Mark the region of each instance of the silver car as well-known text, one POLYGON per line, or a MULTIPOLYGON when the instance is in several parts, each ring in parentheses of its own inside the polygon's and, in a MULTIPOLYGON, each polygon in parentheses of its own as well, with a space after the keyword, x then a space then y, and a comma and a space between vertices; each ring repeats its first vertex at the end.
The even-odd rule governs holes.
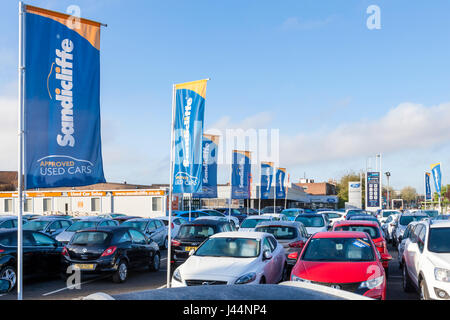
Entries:
POLYGON ((255 228, 254 232, 265 232, 273 235, 278 242, 283 246, 286 254, 286 260, 288 265, 292 267, 296 263, 298 255, 302 250, 305 244, 308 239, 308 234, 306 229, 301 222, 291 221, 265 221, 258 224, 255 228), (297 253, 297 257, 290 257, 288 256, 293 253, 297 253))
POLYGON ((99 217, 93 216, 88 216, 86 217, 78 217, 76 223, 75 221, 72 225, 55 237, 56 240, 65 244, 66 244, 70 241, 72 237, 77 231, 86 229, 93 228, 108 226, 119 226, 118 222, 111 219, 107 219, 99 217))
POLYGON ((420 211, 415 211, 417 212, 411 212, 403 213, 398 217, 397 221, 394 226, 395 228, 393 234, 392 241, 393 239, 393 245, 396 246, 399 244, 399 239, 401 236, 402 238, 408 224, 414 221, 419 221, 430 217, 426 214, 425 214, 420 211))
POLYGON ((121 226, 134 228, 143 233, 149 238, 156 242, 160 248, 167 249, 168 245, 168 228, 162 221, 158 219, 146 218, 138 218, 132 219, 126 221, 121 224, 121 226))
POLYGON ((414 222, 409 223, 404 233, 402 234, 404 235, 399 238, 398 253, 398 260, 400 269, 402 269, 402 261, 403 253, 405 248, 405 244, 407 240, 412 234, 414 230, 415 225, 416 225, 420 222, 416 221, 412 221, 414 222))

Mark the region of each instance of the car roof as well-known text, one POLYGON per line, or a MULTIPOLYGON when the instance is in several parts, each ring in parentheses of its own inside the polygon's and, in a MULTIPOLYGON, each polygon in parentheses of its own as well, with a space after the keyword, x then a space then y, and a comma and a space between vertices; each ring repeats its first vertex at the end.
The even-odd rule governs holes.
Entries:
POLYGON ((259 223, 255 228, 262 226, 278 226, 295 227, 299 227, 303 224, 301 222, 297 221, 266 221, 259 223))
POLYGON ((185 224, 183 224, 183 226, 196 225, 202 224, 203 225, 217 225, 227 223, 229 222, 224 220, 206 219, 196 219, 191 222, 189 222, 185 224))
POLYGON ((323 217, 322 213, 304 213, 306 214, 302 214, 297 217, 323 217))
POLYGON ((113 221, 113 219, 106 218, 95 216, 81 216, 79 217, 75 217, 80 220, 76 222, 87 220, 98 221, 108 220, 109 221, 113 221))
POLYGON ((367 238, 368 236, 365 232, 353 231, 330 231, 326 232, 320 232, 316 233, 311 237, 314 238, 363 238, 367 238))
POLYGON ((0 220, 8 220, 17 219, 17 216, 0 216, 0 220))
POLYGON ((128 219, 123 223, 127 222, 134 221, 150 221, 159 220, 159 218, 149 218, 137 217, 139 218, 134 218, 128 219))
POLYGON ((56 221, 60 220, 71 221, 71 219, 70 218, 58 217, 40 217, 32 220, 33 221, 56 221))
POLYGON ((264 215, 253 215, 255 216, 250 216, 243 220, 259 219, 262 220, 268 220, 273 217, 272 216, 264 215))
POLYGON ((354 225, 373 226, 379 226, 377 221, 373 220, 346 220, 342 221, 339 221, 334 224, 334 226, 345 226, 354 225))
POLYGON ((223 232, 212 235, 210 238, 220 238, 224 237, 237 238, 245 238, 258 239, 262 239, 267 236, 271 234, 267 233, 261 232, 249 232, 233 231, 231 232, 223 232))
POLYGON ((450 220, 433 220, 430 224, 430 228, 450 228, 450 220))
POLYGON ((125 230, 133 229, 136 230, 134 228, 126 226, 101 226, 103 227, 98 227, 94 229, 90 228, 77 231, 77 233, 80 232, 91 232, 98 231, 111 232, 125 230))

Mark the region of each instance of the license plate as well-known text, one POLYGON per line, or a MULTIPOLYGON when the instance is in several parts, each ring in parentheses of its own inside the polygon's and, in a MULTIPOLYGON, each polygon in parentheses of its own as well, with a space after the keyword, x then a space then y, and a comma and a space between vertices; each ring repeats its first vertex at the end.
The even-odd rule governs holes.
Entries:
POLYGON ((190 252, 191 250, 195 250, 198 248, 196 247, 185 247, 185 251, 190 252))
POLYGON ((75 267, 80 269, 81 270, 94 270, 95 268, 95 264, 74 264, 75 267))

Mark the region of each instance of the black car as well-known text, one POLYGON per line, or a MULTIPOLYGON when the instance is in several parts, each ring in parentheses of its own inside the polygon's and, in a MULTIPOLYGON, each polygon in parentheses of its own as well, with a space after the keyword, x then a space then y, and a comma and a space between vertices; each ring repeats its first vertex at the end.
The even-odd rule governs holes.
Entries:
MULTIPOLYGON (((59 275, 61 267, 60 263, 61 255, 63 248, 62 244, 50 237, 42 233, 35 231, 31 231, 23 230, 23 273, 24 277, 33 277, 59 275)), ((12 284, 11 289, 16 285, 17 277, 17 229, 12 229, 8 230, 0 230, 0 278, 5 278, 10 280, 12 284)))
MULTIPOLYGON (((244 220, 247 218, 247 214, 243 213, 241 210, 237 209, 231 208, 231 216, 237 217, 239 221, 239 225, 244 220)), ((229 215, 230 209, 228 208, 220 208, 218 209, 214 209, 216 210, 227 216, 229 215)))
POLYGON ((167 233, 167 228, 162 221, 158 219, 144 218, 138 218, 132 219, 126 221, 121 224, 123 226, 134 228, 144 233, 148 237, 150 238, 158 244, 160 248, 167 249, 168 244, 167 233))
POLYGON ((133 268, 146 267, 153 271, 158 271, 160 267, 160 253, 158 245, 152 240, 148 238, 141 232, 133 228, 118 226, 112 227, 99 227, 95 229, 88 229, 79 231, 75 233, 68 245, 64 247, 62 254, 62 272, 69 276, 73 271, 69 267, 77 268, 83 273, 88 274, 111 273, 114 282, 119 283, 126 281, 128 274, 128 270, 133 268))
POLYGON ((54 237, 58 235, 72 225, 73 221, 71 219, 52 217, 43 217, 36 219, 32 220, 26 223, 23 228, 25 230, 38 231, 46 234, 52 237, 54 237))
POLYGON ((176 237, 172 239, 171 246, 172 246, 171 255, 171 264, 180 264, 186 261, 189 256, 189 252, 193 249, 196 250, 198 246, 212 235, 222 232, 229 232, 234 230, 230 222, 223 220, 196 219, 194 222, 181 225, 180 229, 176 237))
POLYGON ((281 213, 284 209, 284 207, 282 206, 266 206, 268 207, 264 207, 261 211, 261 214, 272 213, 281 213))

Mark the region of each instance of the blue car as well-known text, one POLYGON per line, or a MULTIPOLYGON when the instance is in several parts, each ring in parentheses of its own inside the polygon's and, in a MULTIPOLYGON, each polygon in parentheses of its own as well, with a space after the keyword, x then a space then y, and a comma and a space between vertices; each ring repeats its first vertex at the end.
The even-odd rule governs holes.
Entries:
POLYGON ((295 219, 298 215, 306 213, 304 209, 296 208, 288 208, 290 209, 285 209, 280 213, 284 215, 285 215, 288 220, 291 221, 295 221, 295 219))

